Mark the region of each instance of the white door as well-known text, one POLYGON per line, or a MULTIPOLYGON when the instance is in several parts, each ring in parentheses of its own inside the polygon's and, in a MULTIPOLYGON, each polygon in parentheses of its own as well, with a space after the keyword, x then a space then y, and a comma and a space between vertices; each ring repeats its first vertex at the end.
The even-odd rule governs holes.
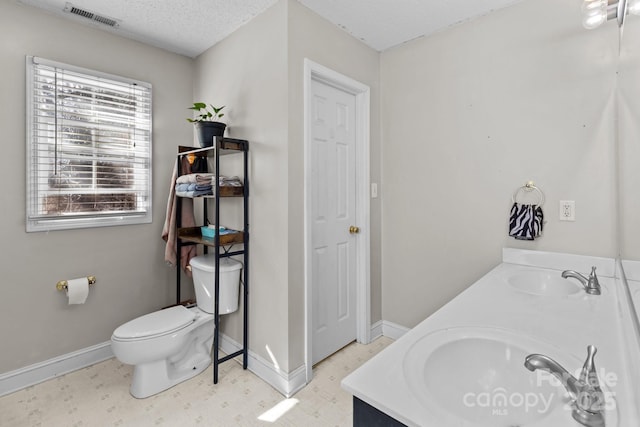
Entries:
POLYGON ((351 94, 324 83, 312 79, 311 86, 312 101, 311 122, 311 224, 312 336, 312 363, 315 364, 356 339, 357 328, 356 303, 356 248, 357 230, 349 227, 355 226, 356 186, 356 97, 351 94))

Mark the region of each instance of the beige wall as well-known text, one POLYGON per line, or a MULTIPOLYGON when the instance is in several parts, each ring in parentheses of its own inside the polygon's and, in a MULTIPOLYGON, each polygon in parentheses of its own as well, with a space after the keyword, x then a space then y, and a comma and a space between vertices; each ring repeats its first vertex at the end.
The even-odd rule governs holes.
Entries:
POLYGON ((620 166, 620 198, 621 202, 620 241, 620 252, 623 259, 640 260, 640 129, 640 43, 640 16, 628 16, 624 28, 620 59, 618 93, 619 118, 620 166))
POLYGON ((107 341, 116 327, 133 318, 160 308, 175 300, 175 272, 163 262, 163 247, 160 236, 165 215, 166 200, 176 143, 191 137, 192 131, 184 119, 193 84, 192 63, 190 59, 54 17, 32 8, 18 5, 12 1, 0 1, 0 8, 0 93, 0 114, 2 125, 3 165, 0 169, 2 214, 0 224, 2 255, 0 264, 3 280, 0 302, 2 350, 0 354, 0 373, 5 372, 107 341), (150 82, 153 86, 153 224, 35 233, 25 233, 25 55, 33 55, 150 82), (98 281, 84 305, 68 306, 64 293, 55 290, 57 280, 94 274, 98 281))
MULTIPOLYGON (((249 139, 251 149, 251 235, 250 348, 266 360, 271 361, 270 351, 278 366, 288 373, 304 364, 303 180, 303 59, 307 57, 372 87, 372 179, 379 179, 378 96, 378 54, 293 0, 283 0, 200 56, 196 62, 194 99, 228 105, 228 136, 249 139)), ((380 320, 380 273, 373 271, 372 315, 373 321, 380 320)), ((379 248, 380 206, 374 203, 372 207, 372 247, 379 248)), ((239 340, 240 315, 231 315, 224 326, 227 333, 239 340)), ((372 250, 373 269, 379 269, 379 250, 372 250)))
MULTIPOLYGON (((250 140, 251 226, 250 348, 288 373, 304 362, 304 337, 302 235, 303 216, 302 85, 303 58, 308 57, 372 87, 371 181, 380 182, 380 159, 378 121, 378 54, 296 2, 283 0, 193 61, 186 58, 62 20, 42 12, 10 2, 0 3, 2 29, 16 42, 2 44, 3 90, 2 107, 6 139, 18 142, 7 148, 6 157, 19 159, 1 170, 6 181, 19 181, 0 196, 5 205, 19 207, 6 213, 3 221, 5 253, 12 254, 0 261, 10 285, 2 304, 3 319, 21 316, 25 308, 14 301, 26 301, 32 313, 18 335, 5 325, 2 336, 9 345, 0 360, 0 373, 107 341, 114 328, 128 320, 173 302, 175 291, 175 270, 165 266, 160 236, 171 169, 177 145, 192 145, 193 131, 184 118, 190 114, 185 107, 198 100, 226 106, 227 136, 250 140), (24 185, 24 55, 34 55, 147 81, 154 85, 154 222, 147 225, 25 234, 24 229, 25 190, 24 185), (63 294, 54 290, 58 279, 94 274, 99 279, 85 306, 67 307, 63 294)), ((381 320, 380 245, 380 204, 372 201, 372 321, 381 320)), ((223 318, 223 332, 240 341, 240 312, 223 318)), ((232 203, 224 209, 221 221, 231 225, 240 207, 232 203)), ((183 296, 191 294, 190 280, 183 280, 183 296)))
MULTIPOLYGON (((304 59, 307 58, 369 86, 371 90, 370 145, 370 181, 380 183, 380 172, 379 67, 379 54, 294 0, 289 0, 288 30, 289 129, 289 182, 289 314, 290 357, 293 368, 304 363, 304 227, 303 209, 304 205, 304 128, 304 106, 303 79, 304 59)), ((371 199, 371 323, 381 320, 380 243, 381 205, 379 199, 371 199)))
MULTIPOLYGON (((287 171, 288 148, 287 125, 288 103, 287 96, 286 3, 279 2, 197 58, 193 100, 226 105, 228 130, 227 136, 250 140, 250 221, 251 245, 250 249, 249 348, 264 359, 277 365, 285 372, 289 371, 288 350, 288 243, 288 214, 287 171)), ((240 342, 241 313, 225 316, 224 332, 240 342)), ((220 223, 225 224, 224 216, 220 223)))
POLYGON ((383 319, 411 328, 500 262, 502 246, 604 256, 617 255, 616 226, 615 72, 618 52, 616 27, 612 24, 587 32, 581 25, 580 2, 559 2, 551 0, 530 0, 388 51, 381 54, 383 197, 383 296, 383 319), (517 241, 507 236, 508 216, 513 192, 527 181, 532 179, 546 195, 544 237, 533 242, 517 241), (576 200, 576 222, 559 222, 559 200, 576 200))
MULTIPOLYGON (((2 315, 0 373, 107 341, 115 326, 174 301, 175 270, 164 265, 160 237, 175 145, 192 143, 193 131, 184 119, 193 100, 227 105, 228 136, 250 140, 251 225, 250 350, 289 373, 304 361, 303 264, 303 58, 309 58, 371 87, 371 181, 380 183, 380 198, 371 201, 372 322, 382 319, 410 327, 418 323, 496 264, 504 246, 605 256, 618 254, 617 221, 619 215, 622 254, 640 260, 640 246, 635 241, 640 203, 635 195, 640 179, 634 160, 638 153, 638 57, 636 45, 624 43, 618 92, 616 96, 617 34, 614 24, 590 32, 581 28, 579 3, 530 0, 426 38, 419 39, 379 54, 293 0, 282 0, 194 61, 4 1, 0 3, 0 31, 6 35, 0 45, 1 90, 0 106, 5 148, 0 176, 7 185, 0 197, 4 209, 1 225, 5 255, 0 262, 6 285, 0 307, 2 315), (25 178, 24 55, 34 55, 148 81, 154 85, 154 222, 146 225, 28 234, 24 232, 25 178), (514 190, 530 178, 545 192, 545 237, 534 242, 519 242, 506 237, 508 212, 514 190), (85 305, 69 307, 55 287, 57 280, 95 273, 99 281, 85 305), (557 215, 559 199, 576 200, 577 222, 559 222, 557 215), (616 208, 617 161, 621 169, 621 211, 616 208), (620 151, 615 151, 616 117, 620 117, 620 151)), ((224 332, 240 340, 240 312, 224 318, 224 332)), ((638 19, 632 16, 625 31, 625 41, 637 40, 638 19)), ((233 217, 239 207, 232 202, 223 213, 233 217)), ((188 279, 182 292, 191 292, 188 279)))

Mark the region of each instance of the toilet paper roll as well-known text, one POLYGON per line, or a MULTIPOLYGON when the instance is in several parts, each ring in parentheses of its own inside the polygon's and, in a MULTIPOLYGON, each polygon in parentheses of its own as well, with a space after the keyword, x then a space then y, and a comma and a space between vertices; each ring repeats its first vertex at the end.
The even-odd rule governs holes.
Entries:
POLYGON ((88 295, 89 291, 89 286, 88 279, 86 277, 73 279, 67 281, 67 288, 68 304, 84 304, 88 295))

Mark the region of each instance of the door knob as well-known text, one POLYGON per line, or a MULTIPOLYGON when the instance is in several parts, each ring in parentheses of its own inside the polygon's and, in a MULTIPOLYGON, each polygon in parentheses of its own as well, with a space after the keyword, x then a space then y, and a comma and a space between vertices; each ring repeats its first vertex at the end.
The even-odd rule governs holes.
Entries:
POLYGON ((350 234, 358 234, 360 230, 359 227, 355 226, 350 226, 349 231, 350 234))

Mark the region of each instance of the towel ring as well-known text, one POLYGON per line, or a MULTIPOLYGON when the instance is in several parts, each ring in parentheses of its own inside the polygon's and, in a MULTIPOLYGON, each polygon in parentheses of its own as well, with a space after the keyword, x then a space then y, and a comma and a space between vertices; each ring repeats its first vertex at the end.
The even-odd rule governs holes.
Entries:
POLYGON ((526 184, 518 188, 514 193, 512 197, 512 202, 516 204, 517 197, 521 191, 528 192, 535 191, 538 193, 540 200, 537 206, 543 206, 545 199, 543 192, 537 187, 535 185, 533 181, 528 181, 526 184))

